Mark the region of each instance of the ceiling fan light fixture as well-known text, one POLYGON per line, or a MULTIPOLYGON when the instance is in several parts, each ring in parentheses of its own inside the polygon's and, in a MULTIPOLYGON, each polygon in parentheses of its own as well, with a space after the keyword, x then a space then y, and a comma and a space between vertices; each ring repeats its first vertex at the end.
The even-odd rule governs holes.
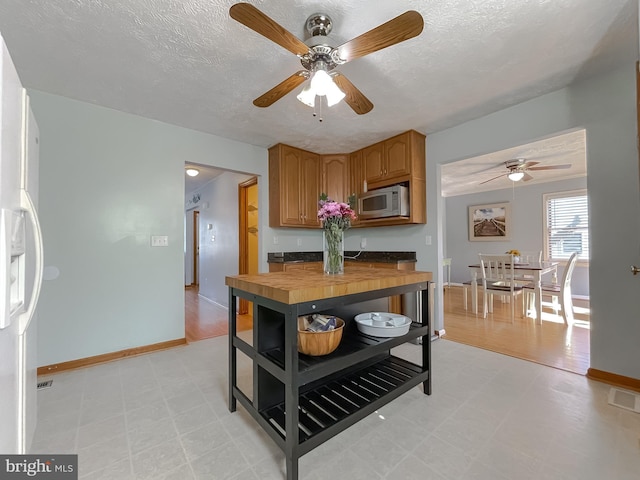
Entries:
POLYGON ((189 176, 194 177, 198 175, 199 174, 199 170, 194 168, 187 168, 186 170, 186 174, 189 176))
POLYGON ((331 76, 327 71, 324 62, 318 61, 315 67, 308 85, 297 96, 298 100, 311 107, 315 107, 315 96, 325 96, 327 100, 327 105, 330 107, 338 103, 345 97, 345 93, 336 85, 331 76))
POLYGON ((514 171, 512 172, 511 172, 507 175, 508 179, 514 182, 521 181, 524 176, 524 172, 520 171, 514 171))

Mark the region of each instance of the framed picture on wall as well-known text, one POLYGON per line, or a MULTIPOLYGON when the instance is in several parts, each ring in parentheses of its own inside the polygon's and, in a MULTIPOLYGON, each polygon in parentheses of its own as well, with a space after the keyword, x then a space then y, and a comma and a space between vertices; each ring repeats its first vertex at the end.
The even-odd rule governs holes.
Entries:
POLYGON ((509 202, 502 203, 468 206, 469 238, 470 241, 505 241, 510 240, 511 234, 511 211, 509 202))

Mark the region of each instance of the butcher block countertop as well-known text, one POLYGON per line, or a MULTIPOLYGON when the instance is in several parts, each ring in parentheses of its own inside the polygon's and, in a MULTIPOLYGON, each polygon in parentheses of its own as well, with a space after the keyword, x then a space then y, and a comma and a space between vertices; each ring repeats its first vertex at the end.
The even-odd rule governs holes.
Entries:
POLYGON ((432 272, 395 270, 390 269, 365 268, 348 266, 343 274, 337 275, 328 275, 321 272, 309 271, 301 271, 279 272, 246 275, 227 276, 225 284, 230 287, 287 304, 293 304, 336 297, 395 287, 432 281, 432 272))

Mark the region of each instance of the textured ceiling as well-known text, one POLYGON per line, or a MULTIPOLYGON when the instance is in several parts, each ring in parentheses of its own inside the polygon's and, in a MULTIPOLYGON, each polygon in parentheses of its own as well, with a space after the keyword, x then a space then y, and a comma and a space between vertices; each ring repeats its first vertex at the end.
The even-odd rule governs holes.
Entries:
POLYGON ((311 109, 296 100, 294 91, 264 110, 253 106, 251 101, 301 68, 296 56, 228 17, 232 0, 0 0, 0 28, 23 82, 28 87, 265 147, 282 142, 321 153, 349 152, 411 128, 428 134, 495 111, 557 89, 579 79, 638 58, 638 0, 396 0, 288 0, 255 1, 250 2, 302 40, 306 17, 318 11, 331 15, 334 25, 330 43, 336 46, 411 9, 421 12, 426 25, 420 36, 338 67, 374 104, 373 112, 358 117, 344 102, 324 112, 324 123, 313 118, 311 109))

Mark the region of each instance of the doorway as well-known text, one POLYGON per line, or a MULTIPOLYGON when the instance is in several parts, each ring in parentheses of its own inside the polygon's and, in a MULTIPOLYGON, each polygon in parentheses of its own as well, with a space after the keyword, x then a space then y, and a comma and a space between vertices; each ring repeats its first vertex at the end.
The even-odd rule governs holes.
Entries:
MULTIPOLYGON (((509 315, 504 316, 497 310, 486 318, 464 309, 462 283, 472 280, 469 265, 478 264, 478 253, 501 254, 512 249, 543 252, 543 260, 560 261, 559 274, 564 270, 565 264, 559 252, 551 249, 548 239, 552 238, 556 224, 549 220, 556 217, 558 212, 548 207, 547 197, 587 190, 586 147, 586 130, 573 129, 562 133, 508 149, 440 165, 440 182, 443 218, 443 257, 451 258, 450 281, 442 298, 443 320, 447 339, 582 374, 589 368, 590 355, 589 338, 590 317, 588 309, 588 253, 573 276, 574 314, 578 314, 579 321, 570 327, 558 322, 559 317, 548 311, 540 312, 544 325, 535 325, 531 319, 517 318, 512 322, 509 315), (505 239, 486 239, 482 241, 469 233, 473 229, 472 214, 479 207, 505 202, 510 204, 510 232, 505 239), (522 158, 532 173, 517 180, 510 179, 505 172, 505 162, 515 158, 522 158)), ((497 306, 510 306, 496 301, 497 306)), ((542 282, 551 282, 550 277, 542 282)))

